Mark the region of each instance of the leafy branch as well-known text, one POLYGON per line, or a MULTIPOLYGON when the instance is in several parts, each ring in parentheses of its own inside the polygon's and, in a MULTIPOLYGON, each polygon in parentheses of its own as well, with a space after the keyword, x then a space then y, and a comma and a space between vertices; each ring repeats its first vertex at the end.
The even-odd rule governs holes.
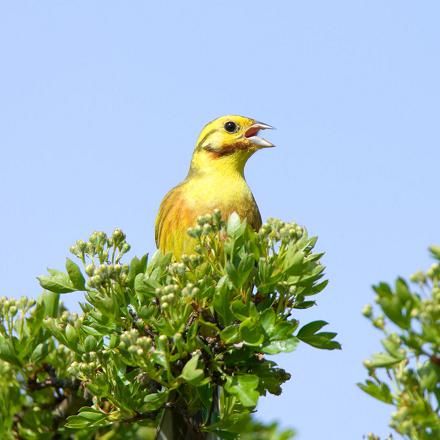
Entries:
MULTIPOLYGON (((405 438, 413 440, 432 440, 440 438, 440 255, 440 247, 434 245, 430 248, 432 256, 437 260, 426 272, 420 271, 411 276, 410 283, 401 278, 397 279, 393 287, 385 283, 381 283, 373 287, 377 295, 375 301, 380 311, 379 315, 374 315, 372 305, 365 306, 363 313, 370 321, 372 325, 383 333, 384 337, 381 342, 385 351, 375 354, 364 363, 370 377, 364 383, 358 384, 361 389, 376 399, 395 407, 396 411, 392 413, 390 426, 405 438)), ((370 439, 379 439, 371 434, 370 439)))
POLYGON ((291 378, 289 374, 265 356, 293 351, 300 341, 321 349, 340 349, 334 332, 321 331, 327 322, 315 321, 301 326, 298 318, 301 310, 315 305, 313 297, 324 289, 328 282, 323 279, 322 254, 313 252, 317 238, 309 238, 305 229, 295 224, 271 219, 256 233, 234 214, 224 223, 219 211, 198 218, 198 224, 187 232, 197 241, 196 254, 183 256, 179 262, 157 252, 152 259, 134 257, 129 264, 122 262, 130 248, 123 232, 117 228, 110 237, 102 232, 94 232, 87 241, 79 241, 70 249, 80 263, 67 259, 65 272, 53 269, 38 279, 45 292, 37 300, 0 298, 0 433, 3 438, 35 438, 57 433, 58 438, 100 438, 111 433, 112 438, 134 438, 142 431, 143 438, 152 438, 166 410, 178 413, 200 439, 210 433, 224 439, 241 438, 262 438, 287 439, 293 434, 289 431, 278 433, 275 425, 266 426, 250 421, 259 397, 268 393, 280 395, 282 383, 291 378), (68 312, 59 300, 60 295, 77 291, 85 292, 81 315, 68 312))

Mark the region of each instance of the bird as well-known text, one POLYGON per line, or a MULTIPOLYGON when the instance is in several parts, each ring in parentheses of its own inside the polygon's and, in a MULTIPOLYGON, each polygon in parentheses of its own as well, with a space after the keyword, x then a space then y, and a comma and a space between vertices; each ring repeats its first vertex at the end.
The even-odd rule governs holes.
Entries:
POLYGON ((172 253, 174 259, 179 260, 183 254, 192 254, 197 241, 187 234, 187 230, 195 225, 198 217, 217 209, 221 211, 223 219, 227 219, 234 211, 256 231, 261 227, 262 222, 260 212, 251 190, 246 182, 244 174, 245 163, 259 149, 274 147, 272 143, 258 136, 260 130, 273 129, 270 125, 240 115, 226 115, 213 120, 203 127, 195 146, 188 173, 185 179, 166 194, 160 205, 155 224, 155 238, 158 249, 163 253, 172 253))

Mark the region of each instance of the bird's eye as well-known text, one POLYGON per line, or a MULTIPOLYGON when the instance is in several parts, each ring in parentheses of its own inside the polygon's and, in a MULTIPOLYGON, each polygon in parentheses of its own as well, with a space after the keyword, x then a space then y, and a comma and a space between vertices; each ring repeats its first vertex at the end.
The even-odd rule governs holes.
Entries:
POLYGON ((232 121, 229 121, 224 124, 224 126, 225 130, 230 133, 233 133, 237 131, 237 124, 232 121))

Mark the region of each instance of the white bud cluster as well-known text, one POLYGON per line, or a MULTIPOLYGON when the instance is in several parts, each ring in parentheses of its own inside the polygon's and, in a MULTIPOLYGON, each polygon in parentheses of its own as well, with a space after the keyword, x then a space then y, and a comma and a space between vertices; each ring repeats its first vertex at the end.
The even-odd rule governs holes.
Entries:
POLYGON ((225 225, 221 218, 221 214, 220 210, 216 209, 211 213, 202 215, 197 218, 197 225, 193 227, 188 229, 188 234, 192 237, 198 239, 203 236, 218 232, 225 225))
MULTIPOLYGON (((119 228, 115 229, 110 237, 104 232, 100 231, 96 231, 91 234, 88 241, 79 240, 70 248, 70 252, 82 260, 82 261, 86 266, 86 272, 89 277, 95 276, 95 258, 97 258, 100 264, 106 263, 110 263, 109 258, 111 255, 111 263, 119 263, 123 255, 130 250, 130 246, 126 241, 126 236, 119 228), (90 263, 86 263, 88 259, 90 263)), ((97 278, 93 281, 96 282, 97 278)))
POLYGON ((296 241, 304 235, 305 229, 297 224, 293 222, 291 223, 287 223, 277 219, 270 218, 266 223, 262 225, 259 231, 259 235, 273 241, 278 241, 287 242, 292 240, 296 241))
POLYGON ((154 349, 152 338, 147 336, 140 336, 138 330, 132 329, 122 333, 120 337, 119 348, 123 350, 127 350, 130 355, 135 356, 144 357, 148 354, 155 350, 154 349))
POLYGON ((18 299, 12 298, 8 298, 4 296, 0 298, 0 316, 5 316, 9 314, 11 317, 15 317, 20 309, 24 315, 25 313, 36 304, 36 301, 33 299, 25 297, 24 296, 18 299))
POLYGON ((90 287, 97 288, 101 287, 107 283, 111 283, 115 282, 123 284, 125 283, 128 277, 129 267, 127 264, 122 265, 118 263, 114 264, 102 264, 98 265, 90 264, 86 266, 86 272, 90 277, 88 284, 90 287))

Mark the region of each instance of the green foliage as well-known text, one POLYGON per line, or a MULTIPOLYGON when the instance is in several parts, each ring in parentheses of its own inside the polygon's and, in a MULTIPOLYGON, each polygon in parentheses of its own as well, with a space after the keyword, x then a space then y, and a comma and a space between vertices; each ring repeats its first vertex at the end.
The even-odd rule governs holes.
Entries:
POLYGON ((278 432, 276 424, 266 426, 252 421, 251 416, 261 395, 281 393, 281 386, 291 375, 264 356, 293 351, 300 341, 322 349, 341 348, 334 340, 335 333, 319 331, 327 322, 317 321, 299 327, 298 316, 302 309, 316 305, 311 298, 325 288, 327 282, 322 280, 324 267, 320 263, 321 254, 312 252, 317 238, 309 238, 305 230, 296 225, 270 219, 257 234, 234 214, 224 224, 218 211, 200 218, 189 234, 197 240, 196 254, 184 256, 177 262, 157 252, 148 263, 147 256, 132 259, 128 265, 122 261, 129 248, 122 231, 116 229, 110 237, 102 232, 93 233, 87 242, 79 241, 70 249, 81 264, 66 259, 66 272, 50 269, 48 275, 39 277, 39 282, 45 290, 38 300, 1 298, 0 306, 0 437, 31 439, 61 438, 91 439, 152 438, 165 407, 178 411, 186 421, 197 422, 196 431, 213 434, 225 439, 244 438, 283 440, 292 437, 292 431, 278 432), (84 291, 85 302, 81 304, 82 314, 69 313, 59 300, 61 294, 84 291))
MULTIPOLYGON (((373 325, 383 333, 382 343, 384 351, 376 354, 364 362, 370 377, 364 384, 358 384, 363 391, 382 402, 395 406, 396 410, 392 415, 390 426, 405 438, 413 440, 432 440, 440 438, 440 260, 440 247, 430 247, 432 256, 437 260, 426 273, 420 271, 413 275, 408 282, 401 278, 397 279, 393 287, 385 283, 373 287, 377 295, 375 301, 381 311, 378 316, 374 316, 372 306, 366 306, 363 312, 373 325)), ((372 439, 379 439, 372 435, 372 439)))

